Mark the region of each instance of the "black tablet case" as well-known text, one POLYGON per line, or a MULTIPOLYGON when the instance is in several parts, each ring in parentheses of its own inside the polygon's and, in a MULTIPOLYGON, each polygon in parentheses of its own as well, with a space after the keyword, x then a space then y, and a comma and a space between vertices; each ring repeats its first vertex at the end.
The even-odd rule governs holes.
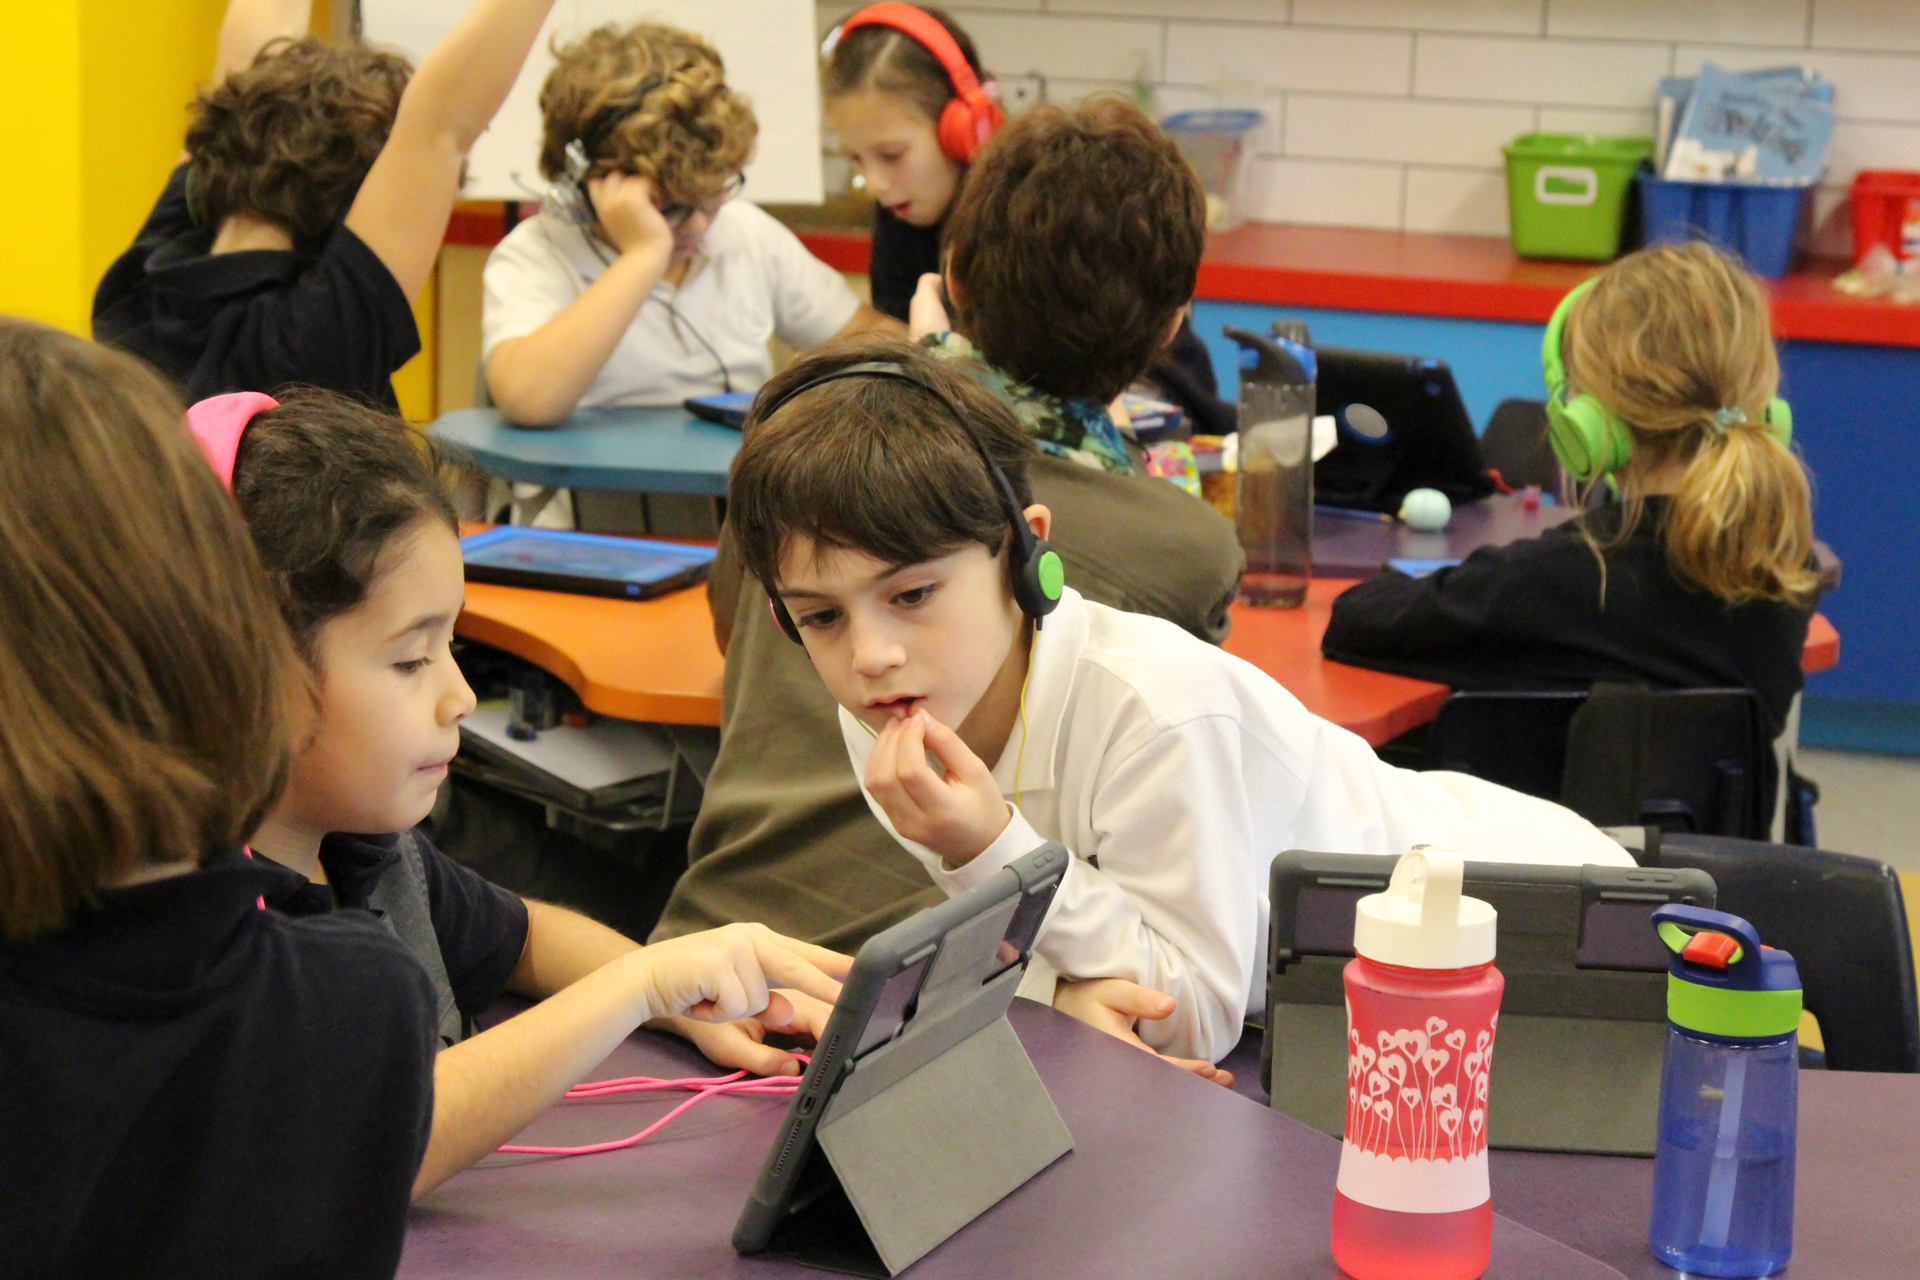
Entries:
MULTIPOLYGON (((918 991, 914 1014, 896 1038, 850 1063, 823 1109, 810 1141, 790 1139, 769 1157, 762 1179, 797 1159, 806 1162, 765 1248, 811 1266, 876 1278, 898 1273, 1073 1148, 1072 1138, 1007 1019, 1006 1011, 1026 968, 1024 961, 1009 965, 995 953, 1024 894, 1011 897, 948 930, 918 991)), ((1039 866, 1054 885, 1069 855, 1052 842, 1011 866, 1026 887, 1039 866)), ((962 900, 956 897, 874 937, 861 950, 891 955, 924 917, 952 911, 962 900)), ((805 1084, 793 1107, 804 1106, 805 1084)))
MULTIPOLYGON (((1505 977, 1489 1108, 1489 1143, 1494 1148, 1651 1156, 1655 1148, 1660 1077, 1666 1038, 1667 959, 1647 917, 1667 902, 1713 907, 1716 894, 1710 875, 1693 869, 1543 866, 1468 861, 1463 894, 1486 901, 1498 912, 1496 965, 1505 977)), ((1397 858, 1290 851, 1274 859, 1270 881, 1271 922, 1262 1075, 1274 1109, 1340 1137, 1347 1107, 1347 1024, 1342 973, 1353 954, 1354 907, 1360 897, 1385 890, 1397 858)))
POLYGON ((1475 432, 1448 365, 1442 361, 1376 352, 1324 347, 1317 349, 1316 414, 1334 416, 1339 432, 1335 448, 1314 464, 1314 501, 1333 506, 1396 513, 1407 491, 1423 486, 1438 489, 1456 506, 1494 493, 1475 432), (1386 440, 1372 441, 1348 427, 1347 410, 1355 404, 1365 404, 1383 415, 1390 430, 1386 440))

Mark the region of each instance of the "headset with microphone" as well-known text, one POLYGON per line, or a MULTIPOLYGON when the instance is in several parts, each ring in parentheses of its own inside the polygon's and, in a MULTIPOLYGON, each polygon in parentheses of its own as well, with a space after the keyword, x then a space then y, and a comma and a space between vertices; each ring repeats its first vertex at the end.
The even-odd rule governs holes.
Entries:
POLYGON ((953 36, 933 17, 910 4, 889 2, 872 5, 850 16, 830 35, 823 52, 830 55, 835 44, 849 32, 867 26, 883 26, 903 33, 927 50, 943 67, 954 89, 954 96, 946 103, 937 121, 937 136, 943 153, 957 163, 970 164, 993 133, 1005 122, 1004 109, 980 81, 953 36))
POLYGON ((617 127, 641 109, 647 97, 665 83, 665 76, 656 75, 643 82, 631 104, 607 108, 594 117, 563 149, 563 174, 552 185, 544 202, 547 210, 567 223, 583 227, 593 226, 598 217, 586 186, 596 155, 617 127))
MULTIPOLYGON (((1029 526, 1014 489, 1004 470, 995 464, 963 410, 930 381, 914 373, 907 365, 893 361, 864 361, 828 371, 800 382, 757 410, 755 420, 762 423, 797 396, 830 382, 853 378, 886 378, 908 383, 925 391, 957 422, 988 472, 1010 528, 1008 559, 1014 597, 1022 612, 1039 626, 1042 619, 1059 605, 1065 586, 1064 564, 1058 552, 1029 526)), ((783 635, 795 643, 804 643, 801 631, 771 582, 764 582, 772 614, 783 635)))
MULTIPOLYGON (((1588 279, 1571 291, 1558 305, 1547 326, 1542 347, 1543 370, 1549 396, 1546 407, 1550 442, 1554 453, 1571 478, 1583 484, 1615 473, 1625 466, 1633 454, 1633 435, 1627 423, 1590 393, 1567 398, 1568 382, 1562 345, 1565 323, 1575 304, 1593 288, 1597 280, 1588 279)), ((1781 446, 1791 445, 1791 409, 1785 400, 1775 395, 1764 412, 1763 423, 1781 446)))

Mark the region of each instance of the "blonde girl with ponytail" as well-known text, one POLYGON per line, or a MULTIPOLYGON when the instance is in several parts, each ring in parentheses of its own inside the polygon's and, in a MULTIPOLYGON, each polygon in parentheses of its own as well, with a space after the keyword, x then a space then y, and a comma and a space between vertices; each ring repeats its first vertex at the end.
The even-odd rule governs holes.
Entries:
POLYGON ((1615 476, 1628 530, 1636 525, 1650 495, 1671 496, 1664 530, 1666 554, 1677 576, 1730 603, 1808 601, 1817 590, 1808 480, 1781 429, 1785 410, 1775 407, 1779 373, 1763 284, 1737 263, 1703 241, 1642 250, 1601 273, 1567 313, 1563 339, 1567 376, 1619 420, 1631 442, 1631 457, 1615 476))
POLYGON ((1746 687, 1757 693, 1779 733, 1802 683, 1800 656, 1817 593, 1808 477, 1792 449, 1764 286, 1738 262, 1707 244, 1697 242, 1644 249, 1608 266, 1559 309, 1547 349, 1553 441, 1579 500, 1606 484, 1612 499, 1537 539, 1477 552, 1459 565, 1417 580, 1390 571, 1338 598, 1322 649, 1341 661, 1445 682, 1462 689, 1585 689, 1601 679, 1663 688, 1746 687))

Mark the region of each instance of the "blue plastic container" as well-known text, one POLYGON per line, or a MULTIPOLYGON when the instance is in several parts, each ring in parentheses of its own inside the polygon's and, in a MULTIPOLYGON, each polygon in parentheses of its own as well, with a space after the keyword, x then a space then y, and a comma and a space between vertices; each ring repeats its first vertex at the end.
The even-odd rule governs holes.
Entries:
POLYGON ((1703 238, 1737 253, 1754 273, 1767 278, 1781 278, 1791 267, 1797 231, 1811 195, 1811 187, 1774 187, 1668 181, 1643 170, 1636 178, 1641 196, 1645 242, 1650 244, 1703 238))
POLYGON ((1668 1041, 1663 1071, 1649 1246, 1657 1261, 1696 1277, 1762 1277, 1784 1268, 1791 1256, 1797 1119, 1798 1025, 1802 997, 1796 966, 1786 952, 1763 948, 1753 927, 1740 917, 1694 907, 1668 906, 1653 913, 1653 921, 1670 953, 1668 1041))

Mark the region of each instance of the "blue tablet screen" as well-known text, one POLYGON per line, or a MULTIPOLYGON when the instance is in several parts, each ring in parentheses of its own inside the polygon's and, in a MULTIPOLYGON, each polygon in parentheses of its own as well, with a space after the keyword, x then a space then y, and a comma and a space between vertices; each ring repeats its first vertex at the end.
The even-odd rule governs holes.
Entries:
POLYGON ((573 578, 584 578, 642 584, 655 582, 710 562, 716 553, 709 548, 527 528, 506 528, 470 537, 463 542, 463 558, 469 566, 573 578))

